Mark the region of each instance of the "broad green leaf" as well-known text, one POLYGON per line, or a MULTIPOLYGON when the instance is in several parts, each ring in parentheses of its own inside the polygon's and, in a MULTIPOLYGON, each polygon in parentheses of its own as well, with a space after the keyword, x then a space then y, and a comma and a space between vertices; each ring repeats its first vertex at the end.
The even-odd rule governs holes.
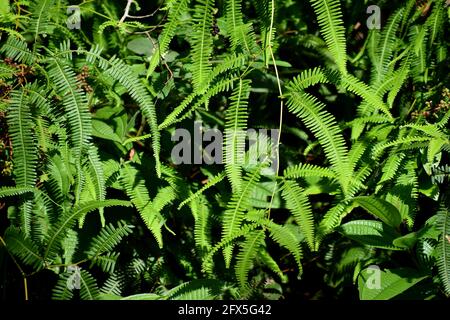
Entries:
POLYGON ((396 207, 390 203, 382 199, 371 196, 359 196, 354 199, 354 203, 362 207, 369 212, 381 220, 388 225, 395 228, 401 224, 402 220, 400 213, 396 207))
POLYGON ((395 250, 403 250, 397 247, 393 244, 394 239, 400 236, 394 229, 387 225, 383 223, 378 221, 366 220, 355 220, 342 225, 338 229, 342 234, 351 239, 366 245, 379 248, 395 250))
POLYGON ((415 285, 427 277, 426 275, 420 275, 419 271, 407 268, 386 270, 382 271, 375 268, 369 268, 362 271, 358 279, 358 284, 361 300, 388 300, 397 296, 415 285))

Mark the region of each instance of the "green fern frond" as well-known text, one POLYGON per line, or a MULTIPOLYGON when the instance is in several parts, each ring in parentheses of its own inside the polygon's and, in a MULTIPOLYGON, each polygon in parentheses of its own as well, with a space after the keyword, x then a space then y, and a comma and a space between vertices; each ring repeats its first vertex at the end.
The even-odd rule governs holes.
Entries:
POLYGON ((399 68, 393 75, 393 84, 391 90, 389 91, 388 98, 388 104, 389 108, 392 108, 395 99, 406 80, 407 79, 410 72, 410 53, 408 53, 408 54, 399 68))
POLYGON ((72 264, 74 255, 76 250, 78 246, 78 234, 75 230, 71 229, 68 229, 66 235, 63 240, 61 244, 62 252, 63 250, 63 255, 62 255, 64 263, 67 265, 72 264))
POLYGON ((307 196, 304 191, 295 181, 285 180, 283 183, 282 192, 282 196, 286 201, 286 205, 293 215, 295 220, 300 227, 302 231, 311 250, 315 250, 315 232, 314 219, 312 211, 311 205, 307 196))
POLYGON ((144 181, 140 176, 139 170, 134 166, 130 164, 126 164, 122 169, 120 179, 128 196, 129 196, 134 205, 138 211, 142 219, 155 238, 160 248, 163 246, 161 229, 163 222, 163 218, 160 212, 154 208, 144 181))
POLYGON ((406 137, 402 137, 390 142, 381 142, 375 145, 373 149, 372 150, 372 157, 373 159, 377 159, 382 153, 386 149, 394 146, 411 144, 417 142, 426 142, 430 140, 430 138, 428 137, 414 136, 410 136, 406 137))
POLYGON ((373 85, 377 86, 381 85, 385 78, 388 72, 389 64, 395 49, 395 47, 398 41, 396 34, 399 28, 399 27, 404 11, 403 7, 391 15, 380 37, 379 42, 376 53, 377 58, 376 61, 373 61, 375 68, 376 72, 372 81, 373 85))
POLYGON ((300 241, 291 228, 287 225, 282 226, 272 222, 266 223, 266 225, 270 233, 270 237, 280 246, 285 248, 292 254, 299 269, 299 275, 303 274, 302 273, 302 267, 301 260, 303 255, 301 246, 300 245, 300 241))
POLYGON ((247 284, 248 275, 252 267, 253 262, 258 254, 260 247, 264 244, 265 234, 264 230, 257 230, 252 232, 247 235, 245 240, 242 245, 239 253, 237 256, 237 261, 235 269, 236 273, 236 277, 240 286, 244 288, 247 284))
POLYGON ((361 81, 355 77, 349 74, 342 77, 342 83, 345 88, 351 92, 352 92, 363 98, 371 107, 382 112, 389 118, 390 122, 393 122, 394 118, 383 101, 371 88, 361 81))
POLYGON ((158 128, 156 111, 153 101, 146 88, 135 74, 131 68, 120 59, 116 57, 106 60, 100 56, 101 50, 99 47, 94 47, 89 51, 79 50, 79 52, 87 56, 87 62, 93 63, 97 60, 100 68, 104 70, 105 73, 117 81, 126 88, 132 98, 139 104, 140 108, 150 127, 152 138, 152 146, 156 164, 156 172, 159 178, 161 175, 160 150, 160 133, 158 128))
POLYGON ((200 189, 194 193, 190 195, 187 199, 183 200, 178 207, 178 211, 179 210, 185 205, 188 203, 197 199, 208 189, 214 186, 223 180, 226 176, 225 172, 221 172, 209 179, 207 183, 200 189))
POLYGON ((93 263, 101 268, 103 272, 108 273, 110 274, 114 272, 116 267, 117 261, 119 257, 120 253, 110 252, 109 252, 105 254, 97 257, 93 262, 93 263))
POLYGON ((300 92, 314 85, 321 83, 329 83, 328 79, 326 75, 320 67, 315 67, 317 68, 309 69, 303 71, 291 81, 290 86, 293 89, 300 92))
POLYGON ((61 273, 55 286, 52 291, 52 299, 55 300, 71 300, 73 297, 73 292, 69 287, 67 284, 71 275, 68 273, 61 273))
POLYGON ((16 187, 4 187, 0 188, 0 198, 7 197, 11 197, 25 194, 29 193, 33 193, 37 190, 35 188, 31 187, 22 187, 18 186, 16 187))
POLYGON ((330 169, 311 164, 307 163, 302 164, 292 165, 285 169, 283 174, 284 178, 289 179, 294 179, 310 177, 320 177, 333 179, 336 178, 336 174, 330 169))
POLYGON ((83 300, 96 300, 99 294, 99 290, 95 279, 87 270, 83 269, 80 272, 80 298, 83 300))
POLYGON ((288 103, 288 109, 302 119, 305 124, 316 136, 323 148, 336 173, 337 178, 345 194, 346 193, 351 171, 350 165, 348 159, 348 153, 346 145, 340 129, 337 124, 335 118, 325 110, 325 105, 316 98, 308 94, 294 91, 290 91, 288 103))
POLYGON ((439 273, 440 278, 444 288, 447 295, 450 295, 450 215, 448 209, 441 207, 439 214, 438 227, 441 232, 441 238, 440 236, 438 247, 436 248, 437 252, 437 262, 439 273))
MULTIPOLYGON (((254 171, 247 174, 244 178, 242 189, 240 193, 233 193, 223 217, 222 228, 222 241, 232 236, 240 230, 241 224, 244 218, 245 211, 251 208, 250 196, 252 191, 260 177, 259 166, 254 171)), ((232 256, 232 246, 229 246, 224 249, 224 256, 227 267, 229 267, 232 256)))
POLYGON ((14 68, 0 61, 0 79, 11 79, 14 75, 16 71, 14 68))
POLYGON ((220 80, 216 83, 210 86, 204 94, 199 96, 197 92, 195 92, 190 95, 177 107, 171 112, 159 126, 159 129, 163 129, 169 126, 181 121, 185 119, 195 110, 201 106, 208 101, 212 97, 222 92, 227 91, 231 88, 236 79, 232 78, 233 79, 228 79, 220 80), (180 115, 192 102, 196 98, 198 98, 192 106, 184 114, 180 116, 180 115))
POLYGON ((5 54, 5 56, 12 59, 28 65, 32 65, 37 57, 28 49, 26 42, 21 40, 14 37, 8 37, 7 41, 1 48, 0 52, 5 54))
POLYGON ((379 185, 390 180, 394 178, 398 172, 399 167, 405 157, 405 153, 394 153, 388 157, 382 168, 382 170, 383 174, 378 184, 379 185))
POLYGON ((92 128, 91 121, 91 116, 88 107, 86 94, 82 91, 81 86, 73 70, 61 60, 55 58, 50 60, 49 71, 49 75, 55 84, 57 89, 58 94, 62 97, 63 103, 70 128, 70 136, 72 145, 77 159, 80 159, 83 152, 87 151, 91 138, 91 132, 92 128))
POLYGON ((197 4, 194 9, 193 20, 193 28, 192 43, 191 58, 193 62, 192 70, 193 74, 193 82, 195 90, 203 91, 205 88, 205 81, 211 71, 211 63, 210 59, 213 51, 213 39, 210 28, 211 28, 213 20, 213 8, 214 0, 197 0, 197 4))
POLYGON ((232 187, 233 192, 239 193, 241 191, 242 183, 242 166, 245 150, 247 123, 248 114, 247 109, 248 99, 250 91, 250 81, 240 79, 238 84, 234 90, 230 99, 231 103, 226 113, 225 130, 225 135, 223 145, 223 160, 225 164, 225 170, 232 187))
POLYGON ((70 211, 65 212, 60 218, 55 225, 53 225, 49 232, 46 240, 47 246, 44 255, 44 260, 48 260, 52 261, 55 257, 57 253, 58 247, 62 240, 67 230, 73 228, 76 220, 77 219, 84 214, 91 212, 101 207, 122 206, 130 206, 130 202, 121 200, 110 199, 103 201, 93 201, 81 204, 78 207, 74 208, 70 211))
POLYGON ((14 150, 13 161, 14 159, 15 169, 14 171, 16 184, 21 187, 34 187, 36 179, 37 153, 37 149, 34 132, 34 126, 29 99, 26 94, 26 90, 12 91, 10 106, 8 110, 8 118, 9 133, 11 137, 14 150))
POLYGON ((32 4, 29 9, 32 14, 28 25, 28 29, 33 35, 34 40, 34 44, 38 44, 38 37, 44 35, 42 34, 47 34, 51 33, 53 28, 50 22, 51 12, 54 6, 54 0, 37 0, 32 2, 32 4))
POLYGON ((122 274, 118 273, 113 273, 105 282, 101 288, 101 293, 106 294, 110 294, 121 295, 122 291, 125 286, 125 278, 122 274))
POLYGON ((226 22, 228 34, 230 35, 232 47, 233 51, 242 51, 252 55, 256 50, 254 35, 252 31, 252 24, 245 24, 242 13, 242 0, 227 0, 226 5, 226 22))
POLYGON ((321 33, 324 38, 328 48, 341 74, 346 76, 347 72, 346 64, 347 58, 345 32, 341 9, 339 0, 309 0, 316 14, 319 25, 321 29, 321 33))
POLYGON ((101 229, 100 233, 90 241, 89 248, 86 252, 87 257, 90 259, 95 259, 102 254, 109 251, 112 251, 116 245, 120 243, 123 238, 132 232, 132 230, 129 225, 122 221, 119 221, 117 226, 110 224, 101 229))
MULTIPOLYGON (((94 181, 96 200, 101 201, 105 200, 106 194, 106 186, 105 182, 103 166, 101 162, 99 157, 97 148, 95 146, 91 145, 88 150, 88 155, 90 167, 90 175, 93 181, 94 181)), ((104 209, 100 208, 99 210, 102 226, 103 227, 105 226, 104 209)))
POLYGON ((6 249, 13 255, 18 257, 21 261, 27 265, 33 266, 34 270, 39 270, 43 268, 44 264, 43 263, 44 261, 41 255, 38 245, 25 235, 20 229, 11 226, 5 231, 4 240, 6 244, 6 249))
POLYGON ((190 201, 189 205, 195 222, 194 229, 194 235, 195 243, 201 254, 205 252, 210 249, 211 245, 210 224, 210 209, 208 203, 206 199, 203 195, 199 195, 198 197, 190 201))
POLYGON ((164 25, 164 29, 159 37, 158 44, 150 60, 149 66, 147 72, 147 79, 152 74, 159 62, 162 57, 164 60, 164 56, 169 47, 170 42, 174 38, 176 30, 179 25, 181 21, 182 16, 186 11, 191 0, 182 0, 180 1, 174 1, 171 6, 168 14, 167 21, 164 25))
POLYGON ((336 204, 328 210, 322 219, 317 229, 316 246, 321 242, 324 237, 331 232, 337 227, 339 226, 344 216, 351 211, 352 207, 349 204, 349 200, 344 202, 340 202, 336 204))

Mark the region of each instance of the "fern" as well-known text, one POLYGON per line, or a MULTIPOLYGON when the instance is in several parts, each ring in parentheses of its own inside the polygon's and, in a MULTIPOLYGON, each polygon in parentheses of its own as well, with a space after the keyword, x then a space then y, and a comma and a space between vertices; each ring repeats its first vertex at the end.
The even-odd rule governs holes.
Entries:
POLYGON ((383 31, 380 38, 380 43, 376 52, 377 60, 373 62, 375 67, 376 73, 371 83, 378 87, 384 81, 387 74, 388 73, 389 61, 392 57, 395 47, 397 43, 397 39, 395 35, 397 31, 405 9, 399 9, 390 17, 388 22, 383 31))
POLYGON ((260 248, 264 243, 264 230, 257 230, 252 232, 247 235, 245 240, 242 245, 241 252, 237 255, 236 272, 236 277, 240 286, 242 287, 246 286, 247 282, 248 274, 252 266, 252 262, 256 257, 260 248))
POLYGON ((38 246, 30 239, 19 229, 11 226, 6 230, 4 240, 5 241, 7 250, 16 256, 20 258, 22 262, 33 267, 37 270, 40 270, 43 266, 43 259, 40 254, 38 246))
POLYGON ((51 60, 49 67, 49 75, 55 83, 58 92, 63 99, 63 102, 71 131, 70 134, 71 140, 77 159, 80 159, 83 152, 87 151, 91 138, 91 129, 92 131, 91 119, 87 104, 87 99, 85 93, 80 89, 80 85, 76 78, 75 74, 72 69, 61 60, 56 58, 51 60))
POLYGON ((142 219, 155 238, 160 248, 163 245, 162 240, 161 227, 163 223, 163 219, 161 213, 153 205, 147 190, 144 180, 139 178, 139 172, 133 165, 127 164, 121 169, 121 181, 128 195, 139 212, 142 219))
POLYGON ((450 217, 449 213, 447 209, 442 206, 439 215, 439 224, 438 224, 441 234, 439 242, 437 249, 437 264, 441 281, 447 295, 450 295, 450 243, 449 239, 450 227, 450 217))
POLYGON ((52 261, 55 257, 58 243, 62 240, 66 231, 74 226, 75 220, 84 214, 92 211, 97 209, 101 207, 118 206, 128 206, 131 204, 127 201, 109 199, 104 201, 93 201, 80 205, 72 210, 73 211, 66 212, 61 216, 57 223, 53 225, 48 234, 46 241, 47 244, 43 258, 46 262, 48 260, 52 261))
POLYGON ((127 89, 131 96, 140 106, 142 112, 149 124, 152 136, 152 142, 153 152, 156 163, 156 171, 159 178, 161 176, 160 149, 160 134, 158 128, 156 111, 152 99, 144 86, 140 81, 133 73, 132 69, 121 60, 115 57, 108 60, 105 59, 100 56, 101 49, 97 47, 93 47, 89 52, 78 51, 87 55, 87 61, 93 64, 97 58, 99 61, 99 67, 103 69, 105 73, 113 78, 121 84, 127 89))
POLYGON ((212 11, 214 0, 197 0, 197 4, 194 8, 193 21, 193 28, 191 58, 193 62, 192 67, 194 89, 201 91, 205 89, 205 81, 211 71, 211 64, 210 60, 213 50, 213 39, 209 28, 212 26, 212 11))
POLYGON ((0 52, 5 54, 8 57, 12 59, 26 64, 31 65, 35 62, 36 56, 29 50, 25 41, 12 37, 8 37, 7 41, 1 48, 0 52))
POLYGON ((315 12, 321 31, 322 35, 324 38, 328 48, 341 74, 346 76, 347 72, 347 68, 346 65, 347 59, 345 35, 345 30, 343 25, 341 8, 340 7, 340 0, 311 0, 310 2, 315 12))
POLYGON ((117 228, 110 224, 103 228, 97 236, 92 239, 90 244, 89 249, 86 253, 89 259, 95 259, 105 252, 113 251, 114 248, 122 239, 124 237, 131 233, 131 228, 126 224, 122 221, 119 221, 117 228))
POLYGON ((283 176, 287 179, 294 179, 312 177, 320 177, 333 179, 337 176, 332 170, 315 165, 310 164, 299 164, 290 166, 284 170, 283 176))
POLYGON ((348 161, 347 149, 344 140, 333 116, 324 110, 325 106, 314 97, 308 94, 291 91, 289 95, 288 106, 289 110, 301 118, 309 129, 316 135, 333 167, 336 173, 337 179, 346 193, 348 181, 351 175, 350 165, 348 161))
POLYGON ((250 90, 250 81, 243 80, 241 79, 234 90, 230 99, 231 103, 227 111, 226 117, 224 142, 223 151, 223 160, 225 164, 225 170, 232 187, 233 192, 240 193, 242 186, 241 187, 242 176, 241 167, 244 154, 245 144, 245 140, 247 125, 247 119, 248 115, 247 110, 247 101, 250 90))
MULTIPOLYGON (((227 208, 223 216, 222 229, 222 241, 232 236, 239 231, 243 220, 245 211, 251 207, 250 200, 250 195, 256 183, 260 179, 259 166, 253 172, 249 173, 244 177, 244 181, 242 189, 240 193, 234 193, 227 205, 227 208)), ((224 249, 224 256, 227 267, 231 264, 232 245, 228 247, 224 249)))
POLYGON ((221 182, 226 176, 225 172, 220 172, 220 173, 216 175, 209 179, 207 183, 200 189, 191 195, 186 199, 182 201, 178 207, 178 211, 179 210, 185 205, 199 198, 204 192, 205 191, 210 188, 221 182))
POLYGON ((167 21, 165 24, 164 29, 159 38, 158 46, 156 48, 150 60, 149 66, 147 70, 147 79, 153 73, 160 59, 163 58, 168 48, 171 41, 175 35, 176 30, 180 23, 182 15, 185 13, 190 2, 190 0, 183 0, 179 1, 174 1, 171 6, 169 10, 167 21))
POLYGON ((84 269, 80 271, 80 298, 83 300, 94 300, 98 297, 99 293, 99 290, 95 279, 88 271, 84 269))
POLYGON ((283 184, 282 191, 282 195, 286 202, 287 207, 292 213, 296 221, 300 227, 305 237, 309 247, 313 250, 315 249, 315 235, 314 220, 311 207, 308 199, 304 191, 297 183, 293 181, 285 180, 283 184))

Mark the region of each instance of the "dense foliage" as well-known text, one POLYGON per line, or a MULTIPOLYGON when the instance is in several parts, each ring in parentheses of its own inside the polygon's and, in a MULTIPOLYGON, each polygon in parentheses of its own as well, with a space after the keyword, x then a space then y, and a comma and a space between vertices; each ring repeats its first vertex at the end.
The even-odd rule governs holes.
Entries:
POLYGON ((308 299, 331 298, 362 299, 441 299, 450 295, 449 103, 449 9, 445 0, 380 1, 381 27, 367 26, 369 0, 179 0, 131 1, 0 0, 0 287, 3 299, 308 299), (174 132, 182 127, 194 135, 199 120, 202 132, 214 128, 226 133, 222 143, 223 163, 177 164, 172 157, 174 132), (275 140, 261 134, 269 150, 279 151, 274 158, 262 155, 256 163, 235 161, 257 152, 238 136, 248 128, 281 130, 275 140))

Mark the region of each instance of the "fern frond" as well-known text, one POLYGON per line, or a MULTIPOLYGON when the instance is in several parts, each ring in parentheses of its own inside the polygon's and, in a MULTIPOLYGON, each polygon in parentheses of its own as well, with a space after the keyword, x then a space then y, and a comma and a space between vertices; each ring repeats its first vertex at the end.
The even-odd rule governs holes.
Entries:
POLYGON ((294 179, 310 177, 320 177, 333 179, 336 178, 336 174, 330 169, 311 164, 307 163, 302 163, 296 165, 290 166, 285 169, 283 174, 284 178, 289 179, 294 179))
MULTIPOLYGON (((103 167, 99 157, 97 148, 95 146, 91 145, 88 150, 88 155, 90 167, 90 175, 93 181, 94 181, 96 200, 101 201, 105 200, 106 194, 106 188, 103 167)), ((103 227, 105 226, 104 209, 100 208, 99 210, 102 226, 103 227)))
POLYGON ((36 58, 34 54, 28 49, 26 42, 14 37, 8 37, 7 41, 1 48, 0 52, 5 54, 5 56, 12 59, 28 65, 32 65, 36 58))
POLYGON ((287 225, 282 226, 272 222, 266 223, 266 225, 270 233, 270 237, 280 246, 285 248, 293 255, 299 269, 299 275, 303 274, 302 273, 302 267, 301 260, 303 255, 302 253, 302 249, 300 245, 300 241, 291 228, 287 225))
POLYGON ((39 250, 38 246, 19 229, 11 226, 5 231, 4 240, 6 244, 6 249, 12 254, 20 259, 24 264, 32 266, 36 270, 42 269, 44 261, 39 250))
POLYGON ((118 273, 113 273, 105 282, 101 288, 101 293, 104 294, 113 294, 118 295, 120 296, 125 285, 125 280, 123 275, 118 273))
POLYGON ((394 73, 393 77, 393 84, 391 90, 389 91, 388 98, 388 104, 389 108, 392 108, 393 106, 394 101, 400 90, 406 80, 407 79, 410 72, 410 54, 409 52, 407 56, 405 59, 398 70, 394 73))
POLYGON ((63 238, 67 230, 72 228, 75 224, 75 220, 84 214, 95 210, 101 207, 122 206, 130 206, 130 202, 121 200, 110 199, 103 201, 93 201, 81 204, 78 207, 74 208, 70 211, 65 212, 60 218, 55 225, 53 225, 49 232, 46 240, 47 246, 44 255, 44 260, 53 260, 57 252, 57 247, 63 238))
POLYGON ((178 211, 179 210, 186 204, 197 199, 208 189, 214 186, 223 180, 226 176, 225 172, 221 172, 209 179, 207 183, 200 189, 194 193, 190 195, 187 199, 183 200, 178 207, 178 211))
POLYGON ((444 288, 447 295, 450 295, 450 231, 450 214, 447 208, 441 207, 439 214, 438 227, 441 232, 441 235, 437 249, 437 262, 439 273, 440 278, 444 288))
POLYGON ((33 193, 37 190, 35 188, 31 187, 3 187, 1 188, 0 189, 0 198, 7 197, 9 197, 21 195, 29 193, 33 193))
POLYGON ((210 238, 210 209, 208 203, 206 199, 203 195, 199 195, 196 199, 191 200, 189 205, 195 222, 194 229, 194 235, 195 243, 202 253, 210 249, 211 245, 210 238))
POLYGON ((344 192, 347 192, 347 187, 351 174, 351 170, 348 158, 348 153, 346 145, 340 129, 337 124, 335 118, 325 110, 325 105, 316 98, 308 94, 294 91, 290 91, 288 103, 288 109, 302 119, 305 124, 316 136, 323 148, 336 173, 337 178, 344 192))
POLYGON ((34 125, 29 100, 24 89, 19 91, 12 91, 10 106, 8 110, 8 118, 9 133, 11 137, 14 150, 13 161, 14 159, 15 169, 14 171, 16 184, 21 187, 34 187, 36 178, 37 154, 37 148, 34 133, 34 125))
POLYGON ((83 269, 80 272, 80 298, 83 300, 96 300, 99 294, 99 290, 95 279, 87 270, 83 269))
POLYGON ((371 107, 382 112, 389 118, 390 122, 393 122, 394 118, 383 101, 371 88, 361 81, 352 75, 348 74, 348 75, 342 77, 342 83, 345 88, 351 92, 352 92, 363 98, 371 107))
POLYGON ((182 0, 180 1, 173 1, 168 14, 167 21, 164 25, 164 28, 159 38, 158 44, 150 60, 149 66, 147 72, 147 79, 152 74, 159 62, 162 57, 164 60, 164 56, 169 47, 170 42, 174 38, 176 30, 179 25, 181 21, 182 16, 186 11, 191 0, 182 0))
POLYGON ((223 149, 223 160, 225 164, 225 170, 232 187, 233 192, 240 192, 242 185, 242 167, 245 150, 247 123, 248 114, 247 109, 248 99, 250 91, 250 81, 240 79, 230 99, 231 103, 226 113, 225 129, 225 133, 223 149))
POLYGON ((123 238, 132 232, 132 230, 129 225, 122 221, 119 221, 117 226, 110 224, 101 229, 100 233, 95 237, 91 241, 86 252, 87 257, 90 259, 95 259, 102 254, 109 251, 112 251, 116 245, 120 243, 123 238))
POLYGON ((307 196, 304 191, 295 181, 285 180, 283 183, 282 192, 282 196, 286 201, 286 205, 293 215, 295 220, 300 227, 302 231, 311 250, 315 250, 315 234, 314 219, 312 211, 311 205, 307 196))
MULTIPOLYGON (((244 178, 244 182, 240 193, 233 193, 223 217, 222 228, 222 241, 232 236, 240 230, 241 224, 244 218, 244 214, 246 210, 250 209, 251 206, 250 197, 252 191, 260 177, 259 166, 254 171, 247 174, 244 178)), ((231 263, 232 245, 224 249, 224 255, 227 268, 231 263)))
POLYGON ((162 238, 161 227, 163 223, 163 218, 161 214, 152 204, 145 182, 140 176, 139 170, 134 166, 130 164, 126 164, 122 169, 120 179, 128 196, 129 196, 139 213, 142 219, 155 238, 159 246, 162 247, 162 238))
POLYGON ((212 97, 222 92, 227 91, 231 88, 233 84, 236 79, 232 78, 232 79, 219 80, 218 82, 213 85, 211 85, 203 95, 199 96, 197 92, 195 92, 190 95, 178 106, 171 112, 159 126, 159 129, 163 129, 169 126, 181 121, 185 119, 195 110, 205 103, 212 97), (180 115, 192 102, 196 98, 198 98, 193 105, 184 114, 180 116, 180 115))
POLYGON ((378 48, 376 52, 377 59, 374 63, 376 73, 372 82, 373 85, 377 86, 381 85, 387 75, 389 66, 390 66, 389 62, 392 57, 394 50, 398 40, 396 35, 405 9, 401 8, 391 15, 386 25, 383 29, 379 42, 378 48))
POLYGON ((140 80, 135 74, 131 68, 120 59, 116 57, 112 57, 109 61, 100 56, 101 49, 97 47, 93 47, 90 51, 79 50, 80 53, 86 54, 88 62, 93 63, 97 60, 99 61, 98 66, 104 70, 106 74, 110 76, 126 88, 132 98, 139 104, 140 108, 150 127, 152 138, 152 146, 156 164, 156 172, 159 178, 161 175, 160 150, 160 133, 158 128, 156 111, 152 99, 147 90, 140 80))
POLYGON ((73 70, 61 60, 55 58, 51 60, 49 67, 49 75, 55 84, 57 89, 58 94, 62 97, 63 103, 70 128, 70 135, 72 146, 74 150, 76 158, 79 160, 83 152, 87 150, 91 139, 91 132, 92 128, 91 119, 87 104, 87 99, 86 94, 82 91, 81 86, 73 70))
POLYGON ((48 34, 52 32, 52 27, 50 21, 51 12, 54 5, 54 0, 37 0, 32 2, 32 4, 29 9, 32 14, 28 25, 28 29, 33 35, 35 45, 38 41, 38 37, 44 34, 48 34))
POLYGON ((61 273, 55 286, 52 291, 52 299, 55 300, 71 300, 73 297, 73 293, 72 291, 67 284, 69 279, 71 275, 68 273, 61 273))
POLYGON ((193 28, 192 43, 191 58, 193 62, 192 70, 193 74, 193 82, 195 90, 203 91, 205 88, 205 82, 211 70, 211 63, 210 59, 213 51, 213 38, 210 30, 213 20, 213 8, 214 0, 198 0, 194 9, 193 20, 193 28))
POLYGON ((430 138, 428 137, 414 136, 409 136, 405 137, 402 137, 390 142, 381 142, 375 145, 373 149, 372 150, 372 158, 375 159, 379 157, 385 149, 389 148, 393 146, 402 145, 406 145, 411 144, 417 142, 426 142, 430 140, 430 138))
POLYGON ((0 61, 0 79, 11 79, 14 75, 16 71, 14 68, 0 61))
POLYGON ((388 157, 382 168, 383 174, 378 183, 378 185, 379 185, 394 178, 397 173, 398 173, 398 169, 400 165, 405 157, 405 153, 394 153, 388 157))
POLYGON ((300 92, 314 85, 321 83, 328 83, 328 79, 326 75, 319 66, 312 69, 308 69, 303 71, 291 81, 290 86, 293 89, 300 92))
POLYGON ((261 247, 264 243, 265 236, 265 232, 262 230, 257 230, 252 232, 247 235, 245 240, 242 245, 239 253, 237 256, 237 261, 235 269, 236 275, 238 282, 241 287, 245 287, 247 285, 247 281, 248 275, 252 267, 253 261, 256 257, 261 247))
POLYGON ((109 252, 105 254, 97 257, 96 259, 92 261, 93 263, 101 268, 103 272, 111 274, 115 271, 117 261, 119 257, 120 253, 110 252, 109 252))
POLYGON ((328 48, 341 74, 346 76, 347 72, 346 64, 347 58, 345 32, 341 9, 339 0, 310 0, 310 1, 317 17, 318 22, 321 29, 321 33, 324 38, 328 48))

